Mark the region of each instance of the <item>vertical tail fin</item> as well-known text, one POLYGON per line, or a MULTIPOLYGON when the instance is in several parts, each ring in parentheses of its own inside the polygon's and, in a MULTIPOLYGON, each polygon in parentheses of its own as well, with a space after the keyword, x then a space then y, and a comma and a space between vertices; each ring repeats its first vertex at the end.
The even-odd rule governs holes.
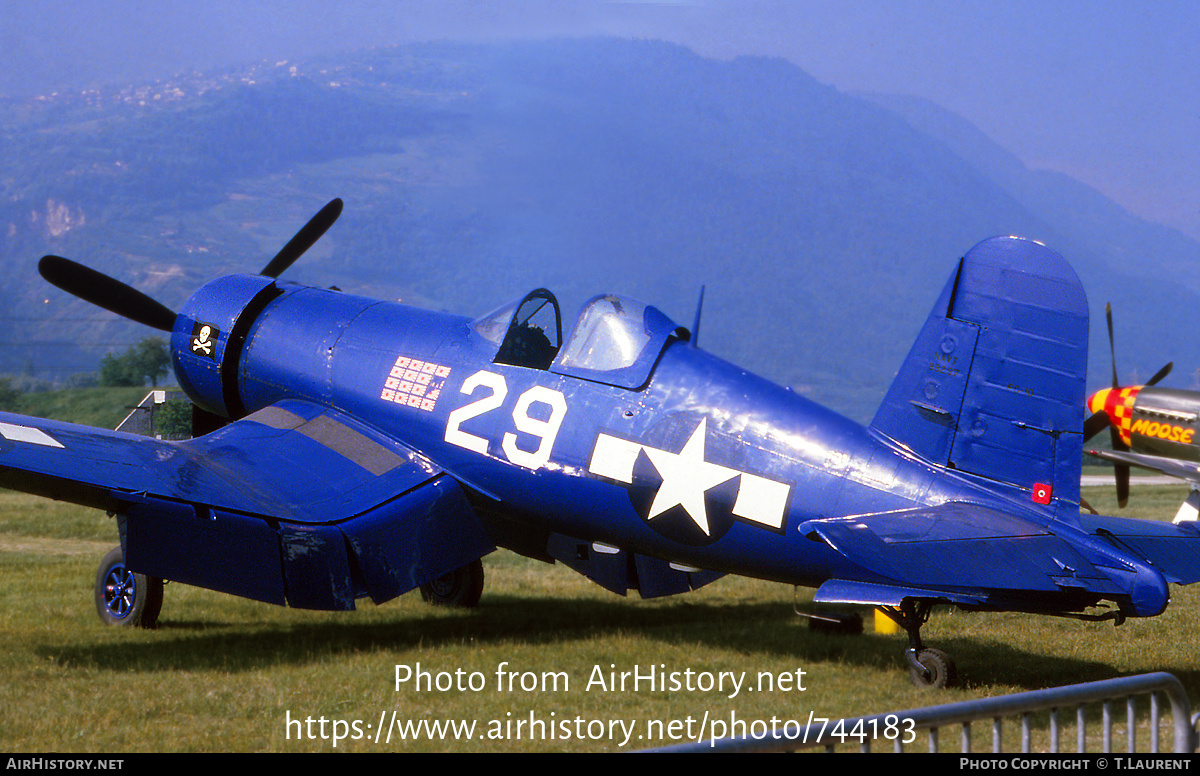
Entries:
POLYGON ((967 252, 946 286, 872 422, 871 429, 932 462, 1030 490, 1034 499, 1047 503, 1052 497, 1078 503, 1088 337, 1088 303, 1073 268, 1057 253, 1036 242, 1005 236, 984 241, 967 252))

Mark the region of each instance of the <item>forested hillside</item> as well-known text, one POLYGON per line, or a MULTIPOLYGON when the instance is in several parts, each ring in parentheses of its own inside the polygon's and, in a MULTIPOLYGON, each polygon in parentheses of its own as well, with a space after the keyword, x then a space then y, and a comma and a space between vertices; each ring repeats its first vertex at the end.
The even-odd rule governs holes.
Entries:
POLYGON ((0 372, 24 370, 57 377, 95 367, 102 354, 138 342, 147 332, 49 288, 36 276, 35 263, 45 252, 68 256, 112 274, 176 308, 196 286, 223 272, 256 272, 312 213, 334 196, 346 200, 343 218, 284 278, 478 316, 538 285, 555 290, 568 312, 598 291, 623 292, 657 305, 689 326, 700 284, 707 284, 701 346, 860 419, 869 418, 958 256, 987 236, 1018 233, 1041 240, 1068 256, 1086 285, 1093 309, 1093 372, 1099 385, 1109 371, 1102 307, 1114 300, 1122 370, 1147 375, 1168 359, 1177 363, 1173 384, 1188 388, 1200 361, 1200 343, 1172 335, 1193 320, 1200 285, 1188 268, 1199 246, 1174 232, 1144 224, 1072 180, 1031 171, 945 115, 909 103, 841 94, 782 60, 750 58, 716 62, 669 44, 601 39, 482 46, 437 44, 382 49, 311 61, 274 63, 82 93, 62 93, 0 104, 0 263, 5 327, 0 372))

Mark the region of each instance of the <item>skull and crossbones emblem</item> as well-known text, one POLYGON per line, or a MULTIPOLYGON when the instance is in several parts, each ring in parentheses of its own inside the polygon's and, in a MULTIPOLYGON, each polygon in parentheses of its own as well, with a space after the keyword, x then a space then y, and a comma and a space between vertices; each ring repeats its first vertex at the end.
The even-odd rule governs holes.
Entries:
POLYGON ((211 325, 197 322, 194 327, 190 347, 192 353, 213 359, 216 338, 219 334, 219 329, 211 325))

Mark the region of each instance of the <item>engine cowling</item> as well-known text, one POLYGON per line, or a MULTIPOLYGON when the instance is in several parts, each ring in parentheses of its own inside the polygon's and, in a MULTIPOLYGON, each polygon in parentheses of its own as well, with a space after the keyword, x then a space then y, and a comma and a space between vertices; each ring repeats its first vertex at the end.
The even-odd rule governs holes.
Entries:
POLYGON ((238 366, 247 335, 255 321, 266 307, 283 293, 273 278, 259 275, 232 275, 219 278, 203 286, 188 299, 177 316, 171 339, 173 365, 180 386, 191 401, 205 411, 231 419, 241 418, 246 413, 238 392, 238 366))

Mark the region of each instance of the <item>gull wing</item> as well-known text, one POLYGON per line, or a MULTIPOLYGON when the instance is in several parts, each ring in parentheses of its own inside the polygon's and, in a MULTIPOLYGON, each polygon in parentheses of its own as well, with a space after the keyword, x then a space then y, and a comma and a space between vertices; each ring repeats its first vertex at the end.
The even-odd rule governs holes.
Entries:
POLYGON ((0 413, 0 486, 109 510, 118 516, 127 565, 135 571, 270 602, 307 608, 354 609, 354 599, 368 594, 379 603, 471 562, 495 548, 458 483, 417 451, 394 438, 339 411, 291 399, 259 411, 210 434, 184 442, 172 442, 60 422, 0 413))

